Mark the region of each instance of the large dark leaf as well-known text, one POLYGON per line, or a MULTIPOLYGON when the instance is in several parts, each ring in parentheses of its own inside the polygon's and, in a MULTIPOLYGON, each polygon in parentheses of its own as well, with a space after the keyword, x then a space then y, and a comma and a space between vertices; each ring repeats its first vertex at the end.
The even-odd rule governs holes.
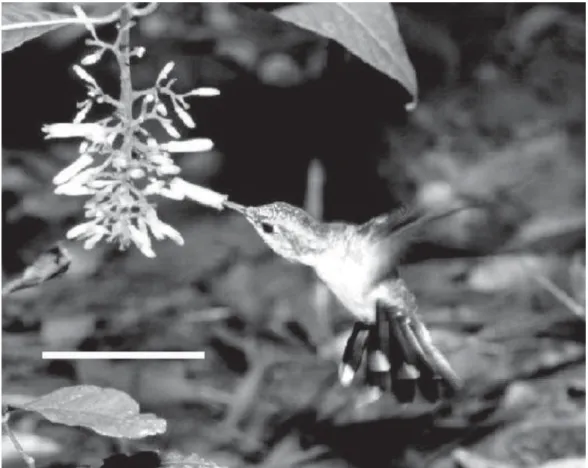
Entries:
POLYGON ((35 5, 31 5, 23 3, 4 3, 2 6, 2 53, 9 51, 21 45, 26 42, 64 25, 79 22, 75 17, 55 13, 46 11, 35 5))
POLYGON ((397 81, 408 91, 415 101, 417 97, 417 85, 415 71, 409 59, 399 31, 396 16, 391 6, 387 3, 362 3, 313 3, 284 7, 274 11, 275 15, 282 19, 336 41, 352 53, 373 67, 397 81))
POLYGON ((91 429, 99 434, 111 437, 136 439, 166 432, 166 421, 152 414, 141 414, 138 403, 127 394, 116 389, 85 385, 62 388, 35 400, 15 406, 25 410, 38 412, 52 422, 72 426, 79 426, 91 429))

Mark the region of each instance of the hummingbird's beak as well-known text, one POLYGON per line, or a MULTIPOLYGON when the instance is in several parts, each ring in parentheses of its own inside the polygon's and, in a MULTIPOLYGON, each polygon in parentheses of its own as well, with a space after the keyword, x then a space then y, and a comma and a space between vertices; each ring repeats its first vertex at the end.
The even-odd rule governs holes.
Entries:
POLYGON ((246 207, 243 205, 226 200, 222 203, 228 208, 231 209, 240 213, 244 215, 246 215, 246 207))

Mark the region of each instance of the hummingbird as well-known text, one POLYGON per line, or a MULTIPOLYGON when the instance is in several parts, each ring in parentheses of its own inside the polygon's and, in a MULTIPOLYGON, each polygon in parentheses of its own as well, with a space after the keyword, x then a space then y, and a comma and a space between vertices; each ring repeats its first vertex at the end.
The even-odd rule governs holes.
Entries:
POLYGON ((415 297, 399 274, 398 266, 408 245, 416 239, 424 226, 462 210, 463 207, 421 216, 415 211, 404 208, 378 216, 362 224, 338 222, 320 222, 302 209, 284 202, 248 207, 226 200, 225 206, 242 214, 271 249, 285 259, 311 267, 353 317, 355 322, 345 347, 338 370, 340 384, 349 386, 362 368, 364 383, 379 397, 385 393, 392 394, 401 403, 413 402, 418 390, 426 400, 434 402, 457 391, 460 387, 460 380, 442 353, 436 348, 426 327, 418 315, 415 297))

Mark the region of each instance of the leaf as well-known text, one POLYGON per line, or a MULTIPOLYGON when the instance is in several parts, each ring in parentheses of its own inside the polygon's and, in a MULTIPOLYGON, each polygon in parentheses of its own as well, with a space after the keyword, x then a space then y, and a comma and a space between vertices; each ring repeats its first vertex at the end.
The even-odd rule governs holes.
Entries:
POLYGON ((409 59, 402 39, 399 32, 396 16, 391 6, 387 3, 312 3, 283 7, 272 12, 279 18, 336 41, 360 59, 400 83, 413 97, 411 107, 416 104, 417 94, 416 73, 409 59))
POLYGON ((112 437, 136 439, 166 432, 166 421, 152 414, 140 414, 139 406, 137 402, 124 392, 115 389, 86 385, 80 385, 61 388, 38 399, 15 406, 18 408, 39 413, 52 422, 72 426, 81 426, 92 430, 102 435, 112 437))
POLYGON ((55 13, 43 10, 37 6, 20 3, 6 3, 2 5, 2 53, 12 50, 26 42, 64 25, 79 22, 75 17, 55 13))
POLYGON ((570 458, 563 458, 551 460, 539 466, 539 468, 581 468, 586 466, 586 458, 578 458, 572 457, 570 458))
POLYGON ((11 281, 3 287, 2 292, 3 296, 19 290, 28 288, 40 285, 47 281, 62 275, 68 270, 71 262, 70 256, 65 248, 58 244, 44 252, 18 277, 11 281))

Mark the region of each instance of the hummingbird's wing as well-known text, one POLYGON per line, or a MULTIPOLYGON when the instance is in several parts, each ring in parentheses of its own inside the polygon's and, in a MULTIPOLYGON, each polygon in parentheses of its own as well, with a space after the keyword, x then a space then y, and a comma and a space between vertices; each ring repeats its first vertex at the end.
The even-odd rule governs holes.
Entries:
POLYGON ((421 239, 426 232, 428 227, 435 222, 451 216, 473 206, 463 206, 435 213, 424 214, 414 209, 402 208, 391 213, 379 216, 357 227, 357 238, 362 240, 356 243, 356 247, 363 258, 371 258, 379 260, 370 263, 367 267, 371 270, 368 275, 375 284, 386 278, 397 276, 397 266, 402 262, 404 255, 411 244, 421 239))
POLYGON ((389 234, 417 220, 421 215, 413 208, 403 205, 398 208, 390 212, 375 217, 358 227, 358 234, 370 237, 385 237, 389 234))

